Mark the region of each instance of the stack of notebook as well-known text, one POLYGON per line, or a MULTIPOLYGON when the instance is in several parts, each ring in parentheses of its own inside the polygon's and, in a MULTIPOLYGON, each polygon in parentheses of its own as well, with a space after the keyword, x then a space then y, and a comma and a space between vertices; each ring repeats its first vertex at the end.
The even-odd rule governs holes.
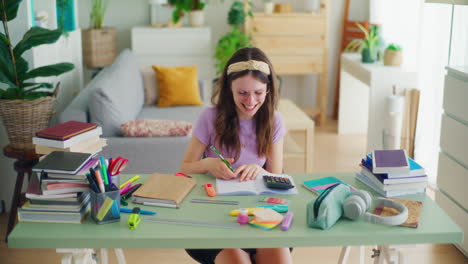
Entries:
MULTIPOLYGON (((82 187, 76 187, 75 191, 64 192, 60 192, 49 194, 44 193, 42 189, 38 173, 32 176, 27 189, 26 196, 27 200, 18 211, 18 218, 20 222, 39 222, 62 223, 81 223, 84 218, 89 211, 90 207, 90 195, 87 191, 89 187, 83 187, 84 183, 78 183, 76 184, 82 187)), ((43 178, 42 185, 45 184, 43 178)))
POLYGON ((428 178, 423 167, 407 156, 404 150, 377 150, 372 153, 367 155, 361 162, 361 171, 356 174, 356 179, 368 186, 383 196, 392 197, 417 193, 424 193, 428 183, 428 178))
POLYGON ((95 166, 97 163, 97 159, 93 159, 93 154, 59 151, 55 151, 45 156, 32 170, 38 173, 32 176, 26 193, 27 202, 23 204, 18 213, 19 221, 75 223, 80 223, 85 215, 89 208, 89 184, 85 176, 78 175, 83 171, 95 166), (53 175, 57 177, 48 176, 53 175))
POLYGON ((33 142, 36 146, 35 147, 36 153, 41 154, 48 154, 54 151, 79 152, 94 154, 100 152, 107 144, 105 139, 101 139, 99 135, 102 135, 102 129, 95 124, 76 121, 69 121, 37 132, 35 137, 33 137, 33 142))

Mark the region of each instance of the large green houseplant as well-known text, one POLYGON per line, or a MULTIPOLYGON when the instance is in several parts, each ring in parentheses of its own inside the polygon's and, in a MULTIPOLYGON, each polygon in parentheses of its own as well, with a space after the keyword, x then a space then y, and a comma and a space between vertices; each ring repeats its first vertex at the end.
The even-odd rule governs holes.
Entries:
POLYGON ((231 57, 238 49, 251 46, 251 40, 242 30, 242 25, 245 23, 246 15, 253 17, 251 10, 246 14, 244 10, 244 3, 240 1, 236 0, 232 4, 228 13, 228 23, 231 27, 231 30, 219 39, 216 46, 215 51, 214 59, 216 60, 215 67, 217 74, 221 74, 227 62, 231 57))
POLYGON ((56 42, 60 37, 62 33, 62 29, 50 30, 39 27, 32 27, 24 34, 22 39, 14 47, 13 45, 8 26, 8 22, 16 18, 21 0, 0 0, 0 19, 3 25, 3 33, 0 31, 0 116, 7 131, 11 146, 18 149, 30 149, 33 147, 31 138, 34 132, 46 128, 49 122, 55 100, 53 84, 48 82, 36 82, 32 80, 37 77, 44 77, 57 76, 74 69, 74 65, 69 63, 60 63, 39 67, 34 69, 30 69, 27 61, 23 56, 26 51, 34 47, 45 44, 50 44, 56 42))

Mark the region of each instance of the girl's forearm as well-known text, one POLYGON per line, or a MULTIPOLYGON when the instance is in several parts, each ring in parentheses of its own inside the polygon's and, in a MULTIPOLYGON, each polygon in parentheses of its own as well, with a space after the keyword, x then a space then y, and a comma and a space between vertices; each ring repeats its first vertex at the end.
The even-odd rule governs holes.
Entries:
POLYGON ((207 158, 204 159, 196 161, 184 161, 181 166, 181 172, 183 173, 190 174, 188 173, 197 174, 206 174, 208 171, 208 165, 207 158))

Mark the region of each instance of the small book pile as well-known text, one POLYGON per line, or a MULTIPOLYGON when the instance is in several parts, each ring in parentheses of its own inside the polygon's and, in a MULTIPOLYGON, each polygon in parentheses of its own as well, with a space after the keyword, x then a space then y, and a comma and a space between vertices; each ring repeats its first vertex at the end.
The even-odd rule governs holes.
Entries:
POLYGON ((31 169, 37 173, 32 176, 27 189, 26 196, 28 200, 18 211, 18 215, 19 221, 28 222, 49 222, 72 223, 80 223, 89 210, 89 183, 84 175, 84 171, 96 166, 98 162, 97 159, 92 159, 94 154, 58 151, 54 151, 46 156, 31 169))
POLYGON ((84 181, 80 181, 70 182, 68 191, 64 188, 60 189, 55 189, 55 192, 49 193, 42 189, 54 182, 48 182, 47 179, 42 179, 42 183, 41 183, 39 174, 32 174, 26 193, 27 201, 18 209, 18 218, 20 222, 35 222, 58 223, 81 223, 90 209, 90 196, 87 185, 84 181))
POLYGON ((36 136, 32 138, 35 145, 36 154, 44 154, 46 155, 54 151, 78 152, 94 154, 100 152, 107 144, 106 140, 99 137, 102 135, 102 128, 95 124, 76 121, 70 121, 36 132, 36 136))
POLYGON ((387 197, 392 197, 425 192, 428 182, 428 178, 423 167, 407 156, 404 150, 376 150, 372 153, 367 155, 361 162, 361 171, 356 174, 356 179, 369 187, 381 195, 387 197))

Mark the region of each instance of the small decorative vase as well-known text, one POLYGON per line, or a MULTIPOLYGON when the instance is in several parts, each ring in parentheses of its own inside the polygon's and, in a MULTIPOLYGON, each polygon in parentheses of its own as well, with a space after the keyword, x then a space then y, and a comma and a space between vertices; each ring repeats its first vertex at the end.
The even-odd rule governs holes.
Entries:
POLYGON ((275 4, 274 3, 270 1, 271 2, 265 2, 264 5, 264 13, 267 14, 271 14, 273 13, 275 4))
POLYGON ((202 27, 204 24, 204 11, 202 10, 193 10, 189 12, 189 23, 191 26, 192 27, 202 27))
POLYGON ((400 66, 402 63, 403 55, 401 50, 385 50, 383 62, 385 66, 400 66))
POLYGON ((364 48, 362 51, 362 62, 365 63, 374 63, 375 61, 375 54, 371 54, 370 50, 368 48, 364 48))

